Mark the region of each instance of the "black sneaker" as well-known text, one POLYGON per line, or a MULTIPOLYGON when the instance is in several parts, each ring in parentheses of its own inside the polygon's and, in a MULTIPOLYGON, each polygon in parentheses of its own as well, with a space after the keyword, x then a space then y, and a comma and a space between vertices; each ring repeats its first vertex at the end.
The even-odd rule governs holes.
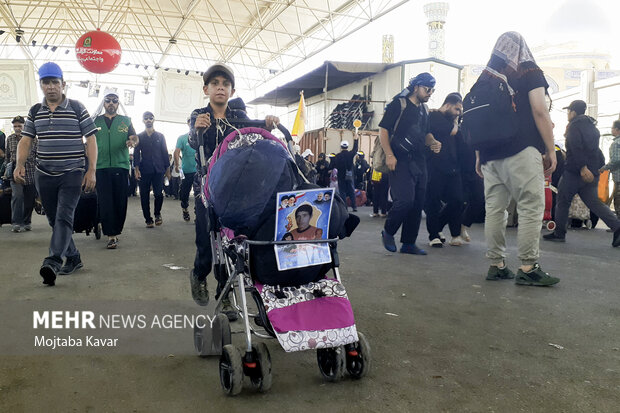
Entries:
POLYGON ((207 287, 207 283, 206 278, 203 280, 199 280, 194 274, 193 269, 190 273, 190 285, 191 289, 192 297, 196 304, 203 306, 207 306, 209 301, 209 293, 207 287))
POLYGON ((561 279, 551 276, 542 270, 538 263, 535 263, 531 271, 525 273, 523 270, 519 269, 516 276, 516 284, 522 285, 537 286, 550 286, 559 283, 561 279))
POLYGON ((497 281, 495 280, 510 279, 515 279, 515 274, 506 266, 500 268, 497 266, 490 265, 487 275, 486 280, 497 281))
POLYGON ((83 263, 82 262, 79 254, 71 257, 67 257, 65 265, 58 271, 59 276, 60 275, 68 275, 83 267, 83 263))
POLYGON ((190 214, 188 210, 184 208, 182 212, 184 221, 189 222, 190 220, 190 214))
POLYGON ((156 215, 155 218, 155 225, 157 226, 161 226, 163 224, 163 220, 161 216, 162 215, 156 215))
POLYGON ((543 235, 543 239, 548 241, 559 242, 565 242, 565 237, 558 236, 555 232, 551 232, 551 233, 543 235))
POLYGON ((57 275, 59 265, 52 262, 48 260, 44 260, 43 264, 40 269, 40 274, 43 279, 43 284, 50 286, 54 286, 57 275))
POLYGON ((613 236, 612 245, 614 247, 619 247, 620 245, 620 229, 619 229, 615 231, 613 236))
POLYGON ((227 317, 229 321, 233 322, 238 320, 238 316, 237 312, 233 307, 228 297, 222 299, 222 307, 220 311, 220 313, 225 314, 227 317))
POLYGON ((148 219, 150 220, 146 221, 146 228, 154 228, 154 223, 152 219, 148 219))

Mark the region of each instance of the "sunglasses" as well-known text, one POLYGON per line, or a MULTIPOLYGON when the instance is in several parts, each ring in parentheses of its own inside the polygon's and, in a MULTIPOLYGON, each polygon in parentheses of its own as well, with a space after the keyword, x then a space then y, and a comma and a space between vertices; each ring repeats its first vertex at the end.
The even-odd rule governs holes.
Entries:
POLYGON ((435 89, 430 87, 422 86, 426 92, 427 93, 432 94, 435 90, 435 89))
POLYGON ((116 104, 120 101, 117 99, 104 99, 105 103, 112 103, 116 104))
POLYGON ((154 118, 152 117, 146 117, 142 120, 146 120, 144 121, 149 120, 154 120, 154 118))

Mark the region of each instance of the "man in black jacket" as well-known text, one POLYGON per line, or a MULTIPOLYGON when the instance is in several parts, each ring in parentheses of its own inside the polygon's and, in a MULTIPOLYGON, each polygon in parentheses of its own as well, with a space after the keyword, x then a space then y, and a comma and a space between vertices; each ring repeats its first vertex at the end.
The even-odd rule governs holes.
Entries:
POLYGON ((604 157, 599 148, 600 133, 596 127, 596 121, 585 114, 587 104, 581 100, 575 100, 567 107, 569 123, 565 132, 566 144, 566 154, 565 169, 558 186, 558 195, 555 215, 556 227, 555 231, 543 236, 546 241, 565 242, 566 227, 569 207, 575 194, 579 195, 588 208, 603 220, 614 232, 612 246, 616 247, 620 246, 620 221, 610 209, 598 199, 598 181, 599 169, 604 163, 604 157))
POLYGON ((356 136, 354 140, 354 144, 352 150, 348 150, 349 146, 349 142, 345 140, 341 141, 341 152, 337 154, 330 167, 337 169, 338 183, 339 194, 346 203, 347 195, 350 199, 353 210, 353 213, 357 211, 355 196, 353 170, 353 161, 358 149, 358 137, 356 136))

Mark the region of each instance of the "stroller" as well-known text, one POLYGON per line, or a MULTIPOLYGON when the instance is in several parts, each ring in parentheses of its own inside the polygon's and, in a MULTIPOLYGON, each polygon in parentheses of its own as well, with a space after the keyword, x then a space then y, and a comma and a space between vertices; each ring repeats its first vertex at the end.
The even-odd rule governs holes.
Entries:
MULTIPOLYGON (((285 144, 266 130, 263 121, 233 121, 240 129, 227 136, 218 146, 209 162, 208 170, 204 178, 202 195, 209 211, 210 233, 213 252, 214 275, 220 282, 213 315, 209 315, 210 325, 194 327, 194 346, 200 356, 219 355, 220 382, 225 394, 232 396, 241 393, 244 376, 248 376, 252 385, 260 392, 268 392, 272 383, 271 357, 266 344, 253 342, 253 336, 265 339, 276 338, 287 352, 316 349, 318 367, 325 380, 334 382, 341 380, 347 371, 352 378, 359 379, 368 373, 371 364, 370 347, 364 335, 357 331, 350 303, 342 285, 338 268, 339 260, 336 246, 338 239, 350 235, 359 222, 359 218, 348 214, 344 202, 339 198, 333 200, 328 239, 296 241, 274 241, 274 229, 277 192, 283 188, 288 190, 318 188, 306 182, 294 163, 290 133, 282 126, 277 126, 289 143, 285 144), (288 244, 318 244, 330 246, 331 263, 278 271, 275 262, 274 247, 288 244), (243 185, 231 170, 240 164, 240 159, 247 159, 249 168, 271 168, 274 164, 283 165, 281 179, 272 179, 262 189, 265 196, 238 189, 243 185), (227 316, 218 312, 227 296, 242 323, 245 343, 241 350, 232 344, 232 332, 227 316), (239 208, 235 201, 252 199, 253 195, 266 200, 258 201, 249 209, 239 208), (239 184, 226 191, 227 179, 239 184), (255 310, 251 312, 248 303, 248 295, 254 303, 255 310), (268 155, 262 158, 259 149, 268 151, 268 155), (255 151, 244 158, 244 152, 255 151), (330 271, 334 278, 326 277, 330 271)), ((264 182, 259 179, 253 185, 251 171, 244 170, 242 177, 251 177, 246 185, 262 186, 264 182)), ((204 151, 201 145, 198 153, 205 166, 204 151)))

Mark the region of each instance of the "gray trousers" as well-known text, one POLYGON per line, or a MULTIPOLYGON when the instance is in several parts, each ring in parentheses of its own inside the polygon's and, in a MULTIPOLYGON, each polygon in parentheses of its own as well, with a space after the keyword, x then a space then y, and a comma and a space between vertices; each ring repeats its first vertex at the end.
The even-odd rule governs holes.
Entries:
POLYGON ((620 220, 616 216, 598 197, 598 179, 590 183, 584 182, 579 174, 565 170, 558 184, 558 192, 554 218, 556 223, 556 228, 554 232, 559 236, 565 236, 566 232, 568 218, 570 205, 575 194, 579 194, 582 200, 588 208, 602 220, 603 220, 608 227, 615 231, 620 229, 620 220))
POLYGON ((72 238, 73 229, 74 213, 80 197, 83 175, 83 171, 74 171, 58 176, 51 176, 43 174, 38 171, 35 174, 35 181, 49 224, 52 228, 52 235, 49 250, 49 256, 45 259, 62 265, 62 257, 71 257, 79 254, 72 238))
POLYGON ((17 225, 22 226, 31 224, 31 218, 35 203, 36 193, 36 188, 34 184, 28 185, 24 185, 17 183, 12 180, 11 183, 12 194, 11 203, 12 217, 11 221, 12 225, 17 225))
POLYGON ((535 147, 528 147, 522 151, 508 158, 490 161, 481 166, 484 178, 486 215, 485 220, 485 236, 487 244, 487 256, 493 264, 500 264, 505 261, 506 253, 505 233, 508 214, 506 210, 512 197, 516 202, 516 208, 518 216, 518 233, 517 237, 518 251, 518 257, 524 265, 531 265, 537 262, 539 258, 539 249, 540 235, 544 210, 544 173, 541 154, 535 147))

